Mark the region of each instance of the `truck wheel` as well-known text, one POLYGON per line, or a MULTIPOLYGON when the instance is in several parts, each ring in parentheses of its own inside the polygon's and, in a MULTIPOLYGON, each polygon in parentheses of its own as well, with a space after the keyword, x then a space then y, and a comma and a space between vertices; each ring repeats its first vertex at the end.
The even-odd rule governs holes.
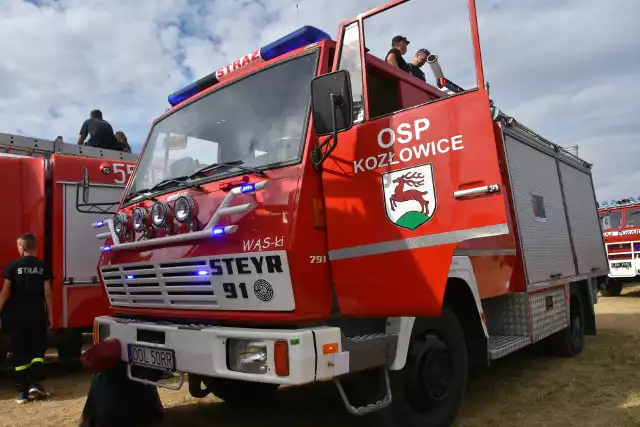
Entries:
POLYGON ((381 425, 387 427, 395 426, 410 427, 448 427, 453 425, 465 393, 468 373, 467 349, 463 332, 458 320, 453 312, 445 305, 441 317, 422 319, 416 322, 412 335, 405 367, 400 371, 390 372, 392 393, 392 402, 390 406, 380 411, 368 415, 367 423, 381 425))
POLYGON ((601 292, 603 296, 620 296, 623 285, 621 280, 610 279, 605 281, 601 286, 601 292))
POLYGON ((581 292, 571 294, 570 302, 569 326, 550 337, 549 348, 555 354, 562 357, 574 357, 581 353, 584 347, 584 338, 585 318, 583 306, 583 297, 581 292))
POLYGON ((265 403, 269 403, 275 400, 279 386, 278 384, 250 382, 221 378, 206 378, 202 380, 210 393, 223 400, 230 406, 235 406, 244 407, 248 405, 259 405, 265 403))
POLYGON ((83 337, 82 329, 68 329, 59 333, 57 346, 58 354, 58 360, 63 363, 68 362, 75 361, 79 359, 82 353, 83 337))

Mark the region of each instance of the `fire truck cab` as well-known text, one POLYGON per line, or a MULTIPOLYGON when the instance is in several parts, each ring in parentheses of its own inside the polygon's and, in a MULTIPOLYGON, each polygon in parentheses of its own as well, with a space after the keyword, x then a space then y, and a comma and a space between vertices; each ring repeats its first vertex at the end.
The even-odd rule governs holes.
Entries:
MULTIPOLYGON (((0 134, 0 196, 5 204, 0 214, 0 270, 17 257, 16 240, 23 233, 30 232, 35 234, 39 243, 38 253, 49 265, 53 274, 52 286, 54 306, 51 346, 57 348, 59 360, 77 359, 81 354, 82 332, 92 332, 93 318, 108 313, 109 302, 98 278, 97 265, 100 254, 100 243, 82 231, 106 213, 113 212, 120 200, 126 183, 134 168, 137 155, 9 134, 0 134), (91 200, 86 200, 86 189, 76 184, 86 175, 91 181, 91 200)), ((3 337, 0 336, 0 355, 5 356, 9 348, 1 343, 3 337)))
POLYGON ((492 103, 484 80, 474 0, 465 5, 461 29, 469 32, 472 82, 467 85, 444 75, 434 52, 428 59, 436 84, 424 82, 384 60, 389 40, 374 42, 381 27, 372 20, 407 6, 412 8, 404 17, 443 16, 423 10, 428 2, 395 1, 341 23, 336 42, 321 30, 306 26, 233 62, 168 97, 172 108, 155 121, 117 214, 95 225, 104 244, 99 269, 114 315, 96 318, 95 335, 105 348, 115 348, 130 380, 175 389, 187 381, 192 396, 215 395, 228 402, 246 405, 272 397, 279 387, 333 379, 349 413, 394 426, 452 426, 465 391, 469 364, 488 366, 494 360, 543 340, 546 347, 567 358, 582 352, 585 334, 595 334, 596 281, 608 271, 589 164, 499 111, 492 103), (177 384, 163 381, 174 372, 180 379, 177 384))
POLYGON ((604 202, 600 204, 599 214, 605 242, 610 272, 606 281, 600 283, 599 290, 605 296, 619 296, 624 283, 635 281, 640 272, 640 202, 633 198, 611 201, 610 203, 604 202))

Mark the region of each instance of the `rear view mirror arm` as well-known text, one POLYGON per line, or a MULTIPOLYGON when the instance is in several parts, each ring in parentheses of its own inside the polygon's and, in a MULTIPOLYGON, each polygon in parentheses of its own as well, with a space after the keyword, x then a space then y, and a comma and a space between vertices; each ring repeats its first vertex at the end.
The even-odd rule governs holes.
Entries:
POLYGON ((330 94, 332 109, 332 122, 333 130, 331 135, 323 142, 317 146, 314 150, 313 160, 312 160, 316 170, 319 170, 321 165, 328 157, 336 147, 338 142, 337 117, 337 109, 340 108, 340 109, 344 108, 344 101, 341 94, 332 93, 330 94), (327 145, 329 145, 328 150, 324 153, 322 153, 322 148, 327 145), (318 158, 322 154, 322 157, 318 158))

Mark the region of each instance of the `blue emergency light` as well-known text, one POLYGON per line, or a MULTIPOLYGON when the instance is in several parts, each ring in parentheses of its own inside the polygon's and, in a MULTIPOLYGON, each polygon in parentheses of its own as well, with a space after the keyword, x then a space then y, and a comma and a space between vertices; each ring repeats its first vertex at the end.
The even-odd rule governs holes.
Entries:
MULTIPOLYGON (((265 61, 268 61, 305 46, 314 43, 324 40, 328 40, 332 37, 325 32, 312 26, 305 26, 259 49, 260 58, 265 61)), ((171 106, 174 106, 212 86, 219 82, 215 71, 191 84, 169 95, 168 100, 171 106)))
POLYGON ((240 187, 240 192, 243 193, 250 193, 255 191, 255 185, 253 184, 245 184, 240 187))
POLYGON ((211 230, 213 231, 211 232, 213 236, 217 236, 225 234, 225 232, 224 227, 217 227, 211 230))

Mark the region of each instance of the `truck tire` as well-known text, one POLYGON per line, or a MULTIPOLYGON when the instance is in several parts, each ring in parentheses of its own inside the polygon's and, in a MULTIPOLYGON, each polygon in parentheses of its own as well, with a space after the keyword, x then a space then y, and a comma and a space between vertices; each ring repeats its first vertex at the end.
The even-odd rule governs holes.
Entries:
POLYGON ((552 351, 554 355, 562 357, 574 357, 581 353, 584 347, 585 314, 583 302, 584 298, 580 292, 571 293, 570 303, 569 326, 566 328, 549 337, 548 349, 552 351))
POLYGON ((620 296, 623 285, 622 281, 613 279, 609 279, 602 284, 600 288, 601 294, 604 296, 620 296))
POLYGON ((66 329, 59 332, 56 337, 58 354, 58 360, 63 363, 66 363, 79 360, 82 353, 83 339, 83 334, 81 329, 66 329))
POLYGON ((244 407, 248 405, 258 406, 264 404, 272 403, 276 399, 279 384, 263 383, 241 381, 224 378, 209 378, 202 379, 208 391, 231 406, 244 407))
POLYGON ((91 384, 78 427, 111 427, 148 426, 160 424, 164 420, 165 412, 156 387, 129 380, 127 376, 125 363, 120 362, 108 370, 93 375, 91 384))
POLYGON ((417 320, 412 335, 405 367, 400 371, 390 371, 392 402, 387 408, 367 415, 363 420, 366 425, 389 427, 451 427, 455 421, 466 390, 468 371, 468 361, 466 344, 463 331, 457 318, 451 309, 445 306, 440 318, 428 318, 417 320))

